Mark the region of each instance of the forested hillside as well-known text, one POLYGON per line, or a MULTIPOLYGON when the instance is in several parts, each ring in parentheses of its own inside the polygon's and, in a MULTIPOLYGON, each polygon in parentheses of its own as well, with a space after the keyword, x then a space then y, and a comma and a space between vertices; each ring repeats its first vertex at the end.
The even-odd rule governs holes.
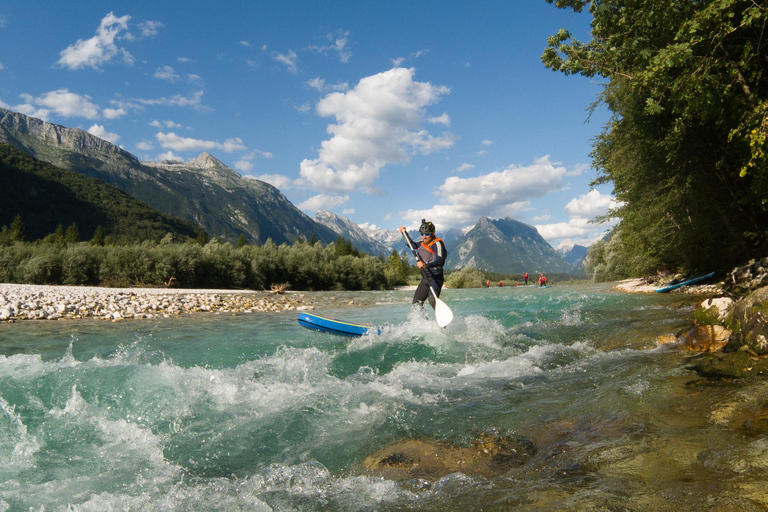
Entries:
POLYGON ((152 240, 159 241, 169 234, 179 241, 198 236, 199 229, 193 224, 162 213, 116 188, 97 179, 59 168, 38 160, 6 144, 0 144, 0 177, 4 183, 0 190, 0 226, 10 226, 18 215, 24 226, 24 238, 31 241, 43 238, 52 233, 60 226, 66 228, 75 223, 81 240, 91 240, 99 226, 103 236, 124 243, 152 240))
POLYGON ((768 123, 768 5, 765 1, 727 0, 692 2, 645 0, 545 0, 558 6, 579 12, 587 8, 592 16, 591 41, 581 42, 564 30, 551 37, 542 61, 553 70, 606 80, 601 100, 611 111, 612 118, 594 144, 593 157, 598 176, 594 184, 611 183, 621 206, 612 214, 621 219, 610 240, 597 243, 589 255, 592 274, 601 279, 614 279, 650 273, 662 269, 689 272, 729 269, 751 258, 768 254, 768 123))

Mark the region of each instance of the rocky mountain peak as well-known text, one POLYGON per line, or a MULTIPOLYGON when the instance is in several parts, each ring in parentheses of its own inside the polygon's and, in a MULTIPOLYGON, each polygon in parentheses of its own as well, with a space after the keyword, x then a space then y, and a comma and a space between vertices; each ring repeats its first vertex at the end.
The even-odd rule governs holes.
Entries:
POLYGON ((204 169, 221 168, 228 168, 225 164, 207 152, 203 152, 195 158, 188 162, 188 167, 195 167, 204 169))

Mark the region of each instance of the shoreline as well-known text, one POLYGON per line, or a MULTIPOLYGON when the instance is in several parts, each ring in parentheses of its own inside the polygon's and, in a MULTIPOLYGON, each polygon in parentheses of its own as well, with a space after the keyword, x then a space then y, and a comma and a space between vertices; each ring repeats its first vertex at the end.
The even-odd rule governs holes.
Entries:
MULTIPOLYGON (((140 288, 109 288, 88 286, 38 285, 0 283, 0 322, 10 323, 26 320, 72 320, 89 318, 116 321, 125 319, 164 318, 190 313, 212 312, 218 314, 315 310, 315 300, 304 292, 287 292, 280 294, 267 291, 210 289, 140 288)), ((350 301, 339 301, 335 306, 350 305, 350 301)), ((331 302, 336 297, 328 297, 331 302)))

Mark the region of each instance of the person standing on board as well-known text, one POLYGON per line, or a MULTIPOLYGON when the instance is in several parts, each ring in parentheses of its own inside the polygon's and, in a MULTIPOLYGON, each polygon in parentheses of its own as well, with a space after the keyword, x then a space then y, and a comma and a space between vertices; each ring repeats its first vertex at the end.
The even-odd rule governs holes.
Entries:
POLYGON ((524 285, 526 285, 527 287, 528 281, 528 274, 526 271, 523 277, 524 279, 524 285))
POLYGON ((540 287, 542 287, 546 286, 547 280, 544 274, 540 274, 540 277, 538 281, 540 287))
POLYGON ((435 295, 439 297, 444 281, 443 267, 447 256, 447 251, 443 240, 435 237, 435 225, 422 219, 420 229, 421 241, 413 241, 403 225, 398 230, 410 240, 418 253, 417 266, 421 271, 422 278, 414 293, 413 304, 418 304, 423 308, 424 300, 429 300, 430 305, 435 309, 435 299, 429 291, 430 286, 434 289, 435 295))

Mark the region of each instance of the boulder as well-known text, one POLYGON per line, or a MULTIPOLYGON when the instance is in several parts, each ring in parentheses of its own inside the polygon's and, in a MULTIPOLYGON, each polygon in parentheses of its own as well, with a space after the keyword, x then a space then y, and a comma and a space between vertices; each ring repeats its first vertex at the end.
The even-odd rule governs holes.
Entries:
POLYGON ((694 312, 694 321, 696 325, 714 325, 721 324, 727 317, 734 303, 733 299, 726 297, 711 298, 702 302, 694 312))
POLYGON ((725 321, 725 326, 734 332, 724 350, 729 353, 746 347, 758 355, 768 355, 768 323, 766 319, 768 315, 768 287, 764 287, 750 293, 746 297, 735 304, 731 313, 725 321))
POLYGON ((382 449, 366 457, 362 465, 365 470, 388 479, 400 481, 421 480, 435 481, 448 475, 459 472, 469 476, 491 478, 500 475, 513 468, 522 466, 537 453, 535 446, 526 437, 501 429, 493 428, 479 434, 467 445, 444 441, 425 439, 404 439, 382 449))
POLYGON ((768 375, 768 357, 757 357, 745 350, 741 350, 736 352, 728 353, 721 352, 707 353, 697 356, 691 360, 687 368, 694 371, 701 376, 712 379, 737 379, 768 375))
POLYGON ((683 346, 690 351, 711 352, 717 351, 723 348, 727 345, 731 335, 731 331, 719 325, 699 325, 690 330, 683 340, 683 346))

